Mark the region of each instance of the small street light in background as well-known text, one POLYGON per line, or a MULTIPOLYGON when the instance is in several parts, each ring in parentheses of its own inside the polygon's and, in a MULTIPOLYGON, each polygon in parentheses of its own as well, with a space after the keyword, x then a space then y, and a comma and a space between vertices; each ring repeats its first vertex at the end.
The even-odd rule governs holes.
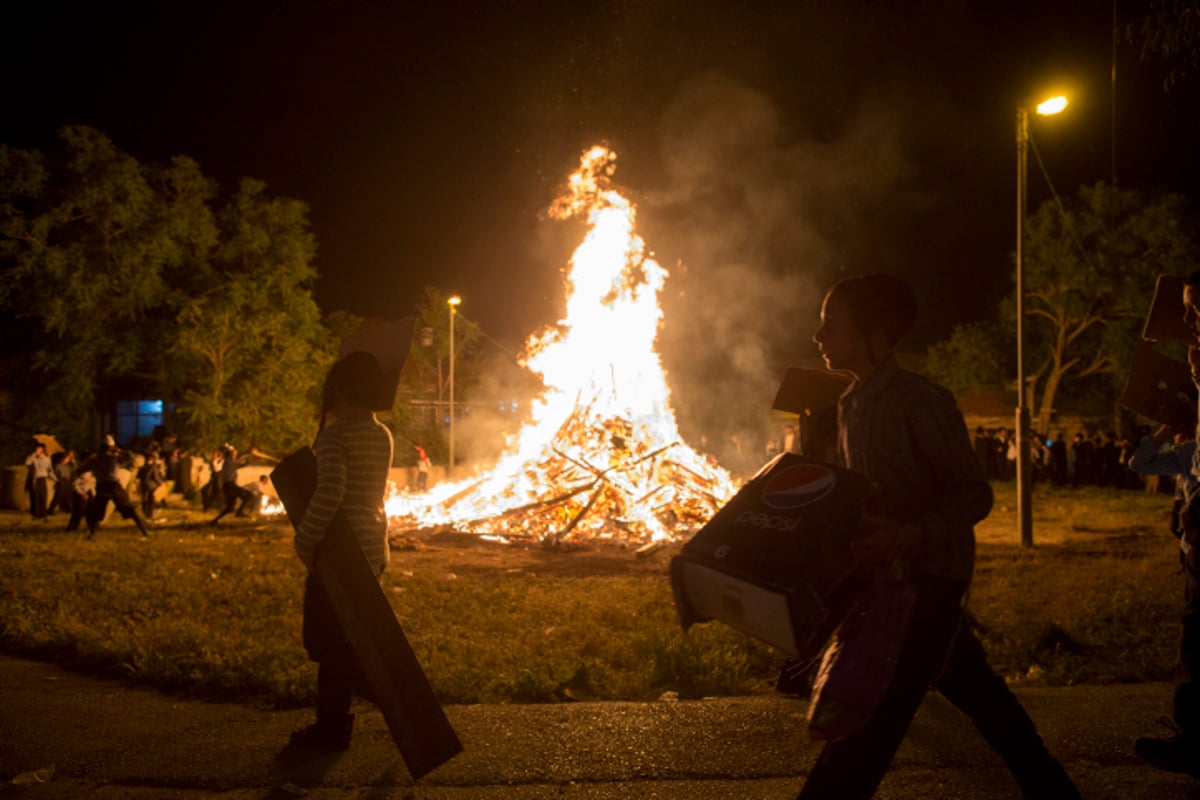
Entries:
POLYGON ((461 303, 461 298, 456 295, 448 298, 447 303, 449 307, 449 379, 448 383, 449 399, 449 425, 447 476, 452 481, 455 461, 455 404, 454 383, 455 361, 455 321, 457 308, 461 303))
MULTIPOLYGON (((1025 339, 1023 231, 1026 208, 1027 150, 1029 139, 1029 118, 1030 106, 1024 105, 1017 108, 1017 201, 1016 266, 1017 366, 1017 381, 1018 401, 1016 411, 1017 461, 1017 504, 1019 533, 1022 546, 1029 547, 1033 545, 1031 489, 1032 485, 1030 426, 1030 413, 1027 404, 1028 397, 1025 368, 1025 339)), ((1057 114, 1067 106, 1067 99, 1061 95, 1043 101, 1034 107, 1039 115, 1057 114)))

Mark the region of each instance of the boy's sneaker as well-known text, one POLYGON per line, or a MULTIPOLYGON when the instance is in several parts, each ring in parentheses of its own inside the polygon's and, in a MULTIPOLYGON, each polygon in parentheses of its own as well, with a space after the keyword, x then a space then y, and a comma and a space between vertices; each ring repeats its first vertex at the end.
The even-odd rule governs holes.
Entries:
POLYGON ((1193 730, 1182 730, 1172 724, 1169 727, 1176 731, 1173 735, 1161 738, 1143 737, 1136 740, 1134 744, 1134 751, 1146 763, 1164 770, 1200 777, 1200 732, 1193 730))
POLYGON ((813 678, 817 664, 811 659, 802 659, 789 657, 784 662, 774 688, 779 693, 800 698, 806 698, 811 697, 813 689, 813 678))
POLYGON ((348 715, 348 719, 339 723, 333 723, 320 721, 292 733, 289 740, 289 746, 306 749, 336 751, 348 749, 351 741, 354 715, 348 715))

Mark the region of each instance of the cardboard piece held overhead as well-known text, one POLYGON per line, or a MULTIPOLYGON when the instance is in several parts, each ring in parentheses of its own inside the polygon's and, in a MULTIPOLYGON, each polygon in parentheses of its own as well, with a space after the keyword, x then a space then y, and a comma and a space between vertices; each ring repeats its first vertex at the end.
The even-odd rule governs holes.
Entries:
POLYGON ((50 434, 37 433, 32 438, 45 447, 46 455, 53 455, 57 453, 64 452, 64 449, 55 436, 50 434))
POLYGON ((1180 277, 1163 275, 1157 279, 1154 297, 1141 335, 1146 341, 1193 342, 1196 338, 1195 332, 1183 322, 1183 311, 1182 298, 1184 279, 1180 277))
POLYGON ((338 357, 340 358, 354 351, 365 351, 374 355, 380 364, 383 376, 382 384, 378 390, 378 396, 372 401, 371 410, 376 411, 390 410, 393 406, 401 372, 409 353, 416 322, 415 317, 394 321, 366 321, 359 330, 342 339, 338 357))
POLYGON ((1150 419, 1182 429, 1191 429, 1195 424, 1197 393, 1191 378, 1189 365, 1171 359, 1158 352, 1153 345, 1143 341, 1139 343, 1133 359, 1128 379, 1120 401, 1123 406, 1150 419))

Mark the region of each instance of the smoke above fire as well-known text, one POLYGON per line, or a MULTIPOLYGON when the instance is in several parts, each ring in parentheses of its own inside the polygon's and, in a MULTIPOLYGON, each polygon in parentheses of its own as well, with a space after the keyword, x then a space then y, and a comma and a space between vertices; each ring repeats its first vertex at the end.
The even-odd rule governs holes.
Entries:
POLYGON ((586 219, 586 234, 571 258, 564 282, 567 314, 558 324, 530 337, 521 363, 541 377, 545 390, 533 404, 530 421, 514 436, 505 455, 487 473, 458 483, 444 484, 423 495, 398 495, 389 500, 388 513, 401 528, 420 529, 444 527, 459 531, 557 541, 582 538, 610 538, 633 542, 668 541, 696 530, 735 490, 729 473, 687 445, 680 436, 656 342, 662 318, 659 297, 669 273, 647 253, 645 242, 635 230, 635 207, 611 183, 618 156, 605 146, 588 149, 549 212, 552 219, 586 219))
POLYGON ((910 170, 900 148, 901 126, 893 107, 882 97, 847 106, 838 125, 819 130, 805 127, 802 119, 784 119, 768 95, 722 75, 707 74, 687 82, 664 111, 659 132, 662 173, 640 199, 645 235, 669 261, 672 277, 663 298, 665 321, 658 348, 667 366, 681 427, 690 441, 705 433, 724 461, 732 457, 729 435, 740 434, 746 470, 758 465, 765 439, 780 432, 769 427, 771 401, 787 367, 815 354, 811 341, 823 292, 842 276, 869 271, 904 271, 891 254, 879 222, 883 205, 896 203, 897 189, 910 170))

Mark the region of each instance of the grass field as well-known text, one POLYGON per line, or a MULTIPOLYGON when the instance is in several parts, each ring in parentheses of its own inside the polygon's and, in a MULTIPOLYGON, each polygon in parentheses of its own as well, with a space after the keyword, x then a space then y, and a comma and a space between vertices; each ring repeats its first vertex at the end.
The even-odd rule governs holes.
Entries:
MULTIPOLYGON (((292 553, 289 529, 281 522, 238 521, 211 528, 194 511, 168 510, 146 543, 129 523, 112 518, 93 541, 59 531, 64 519, 36 525, 17 512, 0 513, 0 651, 53 661, 83 672, 124 678, 186 694, 282 707, 312 702, 316 675, 299 642, 303 568, 292 553)), ((443 703, 538 702, 571 699, 651 699, 671 690, 684 697, 769 692, 783 655, 719 624, 697 625, 686 637, 679 629, 666 572, 673 547, 644 558, 608 546, 557 553, 534 546, 497 545, 459 537, 395 552, 383 586, 443 703)), ((1162 680, 1173 671, 1181 598, 1177 543, 1165 529, 1170 497, 1093 489, 1036 492, 1034 549, 1018 546, 1012 486, 997 485, 996 510, 978 529, 979 549, 971 603, 993 665, 1011 681, 1062 683, 1162 680)))

